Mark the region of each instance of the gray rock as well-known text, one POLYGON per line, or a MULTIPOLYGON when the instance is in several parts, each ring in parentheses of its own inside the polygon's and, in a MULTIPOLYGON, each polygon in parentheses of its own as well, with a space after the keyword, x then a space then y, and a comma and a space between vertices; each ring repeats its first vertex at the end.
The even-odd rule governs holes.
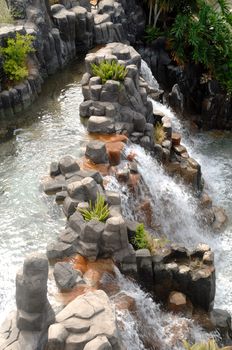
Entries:
POLYGON ((87 125, 88 131, 88 132, 93 133, 103 133, 110 134, 115 132, 115 127, 114 123, 111 118, 109 118, 102 116, 91 116, 88 121, 88 127, 87 125))
POLYGON ((55 264, 54 268, 54 272, 53 272, 56 283, 59 289, 65 291, 65 290, 69 290, 75 286, 77 277, 78 277, 78 274, 69 263, 65 262, 59 262, 55 264))
POLYGON ((47 256, 49 260, 57 259, 61 259, 68 256, 72 255, 75 252, 73 246, 70 244, 62 242, 51 242, 53 243, 49 243, 47 247, 47 256))
POLYGON ((79 234, 81 234, 81 233, 84 228, 86 224, 86 223, 83 217, 79 211, 78 210, 73 214, 71 215, 68 222, 70 227, 76 232, 79 234))
POLYGON ((60 174, 60 170, 59 167, 58 162, 52 162, 50 166, 50 176, 54 177, 55 176, 59 175, 60 174))
POLYGON ((87 222, 81 234, 81 239, 85 242, 96 243, 100 240, 105 227, 104 223, 101 222, 96 220, 89 220, 91 221, 87 222))
POLYGON ((86 151, 85 155, 92 161, 96 164, 107 163, 108 161, 108 156, 106 150, 105 143, 103 142, 94 140, 89 142, 86 147, 86 151))
POLYGON ((65 345, 65 341, 69 334, 65 327, 61 324, 59 323, 55 323, 57 324, 52 324, 49 328, 48 332, 49 346, 49 350, 63 350, 65 345))
POLYGON ((68 196, 67 196, 64 201, 63 206, 63 211, 66 217, 68 218, 75 212, 78 205, 79 201, 71 198, 68 196))
POLYGON ((76 161, 74 157, 68 155, 63 157, 62 157, 59 162, 59 167, 62 174, 65 175, 67 173, 68 173, 80 170, 80 168, 76 161))
POLYGON ((112 350, 111 344, 109 343, 108 339, 104 336, 99 336, 89 342, 85 345, 84 350, 112 350))
POLYGON ((106 200, 109 205, 120 205, 121 203, 121 201, 120 194, 116 192, 107 190, 108 191, 105 191, 106 200))

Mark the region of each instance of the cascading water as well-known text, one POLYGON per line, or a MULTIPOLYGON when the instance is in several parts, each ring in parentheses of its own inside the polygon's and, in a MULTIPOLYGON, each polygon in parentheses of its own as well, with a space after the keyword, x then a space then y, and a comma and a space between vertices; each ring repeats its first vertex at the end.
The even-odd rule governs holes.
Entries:
MULTIPOLYGON (((135 309, 131 314, 128 310, 116 308, 116 313, 119 326, 120 324, 121 335, 126 349, 131 350, 153 350, 157 349, 162 350, 183 350, 182 341, 186 339, 190 339, 196 342, 204 341, 209 338, 209 334, 205 332, 191 320, 171 313, 162 311, 159 305, 154 302, 150 295, 141 290, 137 284, 125 277, 116 268, 116 279, 120 289, 119 295, 125 294, 130 297, 135 301, 135 309)), ((117 300, 117 295, 113 295, 111 298, 112 301, 117 300)))
MULTIPOLYGON (((182 136, 182 144, 186 146, 190 155, 200 163, 205 183, 208 191, 216 205, 222 205, 226 210, 229 217, 228 228, 217 238, 213 232, 204 232, 198 224, 197 216, 197 212, 192 204, 191 194, 186 192, 188 191, 184 186, 178 185, 171 179, 168 186, 169 190, 174 184, 173 190, 181 194, 178 214, 183 216, 182 226, 189 229, 178 236, 184 244, 186 241, 186 234, 191 236, 189 240, 197 242, 198 239, 207 242, 213 249, 215 253, 216 276, 217 276, 216 286, 217 286, 215 302, 215 306, 227 310, 232 314, 232 254, 231 250, 232 242, 232 204, 232 191, 231 193, 232 181, 231 171, 232 163, 232 134, 227 132, 213 134, 212 132, 208 132, 191 134, 185 127, 182 120, 177 117, 169 107, 158 102, 151 100, 155 111, 170 118, 172 122, 173 129, 180 132, 182 136), (186 223, 190 223, 189 227, 186 223)), ((144 66, 144 68, 150 71, 143 75, 148 77, 151 73, 150 68, 144 66)), ((146 171, 141 167, 144 176, 146 179, 146 171)), ((142 158, 140 164, 145 164, 142 158)), ((150 174, 150 165, 147 170, 150 174)), ((150 185, 154 188, 154 183, 150 185)), ((157 195, 154 191, 152 195, 157 195)), ((147 175, 148 181, 151 180, 147 175)), ((167 217, 168 221, 171 217, 167 217)))
POLYGON ((188 188, 184 184, 176 182, 172 177, 167 175, 161 165, 150 155, 146 153, 144 149, 137 145, 132 145, 126 149, 126 153, 135 153, 139 172, 150 192, 155 221, 161 226, 163 233, 172 241, 182 243, 188 247, 194 246, 201 242, 210 243, 211 241, 209 236, 199 223, 200 221, 200 216, 195 199, 191 194, 188 188))
POLYGON ((146 82, 153 88, 157 90, 159 90, 159 85, 157 81, 154 77, 149 67, 145 61, 143 60, 141 60, 141 66, 140 71, 141 75, 146 82))

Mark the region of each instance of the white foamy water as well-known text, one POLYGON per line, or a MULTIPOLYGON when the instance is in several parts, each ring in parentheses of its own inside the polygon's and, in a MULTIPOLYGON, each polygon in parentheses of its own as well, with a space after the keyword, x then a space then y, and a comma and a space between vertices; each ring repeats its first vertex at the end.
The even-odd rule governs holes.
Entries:
POLYGON ((131 313, 127 310, 117 310, 116 312, 118 323, 119 323, 122 337, 124 344, 128 350, 143 350, 147 349, 151 350, 155 349, 164 350, 183 350, 182 342, 187 339, 196 342, 206 341, 211 336, 202 330, 199 326, 189 319, 167 312, 162 311, 159 305, 153 301, 150 295, 141 290, 138 285, 125 277, 117 270, 116 271, 117 280, 120 287, 120 293, 124 293, 135 300, 135 310, 131 313))
POLYGON ((152 73, 146 62, 143 60, 141 60, 141 66, 140 71, 141 75, 146 82, 152 87, 157 90, 159 90, 159 85, 157 81, 152 74, 152 73))
MULTIPOLYGON (((215 204, 224 207, 227 213, 229 221, 228 225, 223 232, 216 234, 212 232, 207 232, 207 242, 215 250, 216 280, 216 291, 215 306, 227 310, 232 314, 232 253, 231 249, 232 245, 232 175, 231 171, 232 167, 232 134, 228 132, 202 132, 191 134, 185 127, 182 120, 178 118, 174 112, 167 106, 152 100, 154 109, 169 117, 172 121, 173 129, 180 132, 182 136, 182 144, 186 146, 191 157, 195 158, 201 166, 206 190, 212 198, 215 204)), ((195 229, 190 226, 194 236, 197 229, 199 239, 204 238, 204 234, 196 225, 195 229)), ((194 215, 190 205, 183 211, 187 210, 186 219, 190 214, 194 215)))

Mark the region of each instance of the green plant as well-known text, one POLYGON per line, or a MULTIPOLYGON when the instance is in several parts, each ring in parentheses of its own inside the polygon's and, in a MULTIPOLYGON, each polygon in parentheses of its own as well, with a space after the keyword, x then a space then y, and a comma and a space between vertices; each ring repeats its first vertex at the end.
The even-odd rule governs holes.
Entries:
POLYGON ((7 6, 7 4, 5 0, 0 0, 0 24, 9 24, 13 23, 13 19, 11 15, 10 11, 7 6))
POLYGON ((166 134, 163 128, 163 125, 161 123, 157 123, 155 126, 154 131, 154 138, 156 143, 161 144, 165 140, 166 134))
POLYGON ((105 200, 103 196, 99 194, 97 195, 97 199, 94 206, 90 200, 89 207, 89 209, 82 209, 80 208, 78 209, 79 211, 82 215, 85 220, 85 221, 89 221, 93 219, 103 222, 105 222, 109 216, 109 208, 108 204, 105 203, 105 200))
POLYGON ((0 53, 3 57, 4 62, 3 65, 3 69, 9 80, 14 81, 20 81, 28 76, 28 69, 26 64, 26 60, 29 53, 34 52, 34 49, 32 45, 34 37, 28 34, 24 35, 17 33, 15 38, 8 38, 6 47, 0 47, 0 53))
POLYGON ((133 241, 133 245, 134 245, 136 249, 149 249, 151 252, 152 244, 152 239, 148 232, 145 230, 144 225, 144 224, 140 223, 142 224, 138 224, 136 228, 136 233, 133 241))
POLYGON ((190 12, 189 15, 178 13, 170 32, 171 46, 174 53, 174 57, 177 57, 178 61, 183 63, 192 62, 203 65, 207 71, 213 78, 218 80, 227 90, 228 92, 232 92, 232 28, 229 22, 230 15, 228 13, 227 6, 222 4, 226 1, 219 0, 220 4, 217 10, 211 5, 204 0, 197 0, 198 6, 198 10, 195 12, 190 12))
POLYGON ((160 36, 164 35, 164 31, 163 33, 159 28, 151 26, 147 26, 145 30, 145 34, 144 37, 145 41, 149 43, 153 41, 160 36))
POLYGON ((165 237, 161 237, 163 238, 153 238, 152 241, 152 252, 154 252, 165 247, 170 241, 165 237))
POLYGON ((219 350, 219 348, 216 343, 213 339, 210 339, 208 342, 200 343, 192 345, 191 345, 186 341, 183 342, 183 344, 186 350, 219 350))
POLYGON ((101 78, 103 84, 108 80, 124 81, 125 78, 127 74, 127 70, 126 67, 120 64, 115 60, 109 61, 105 60, 98 64, 91 64, 92 71, 93 75, 97 76, 101 78))

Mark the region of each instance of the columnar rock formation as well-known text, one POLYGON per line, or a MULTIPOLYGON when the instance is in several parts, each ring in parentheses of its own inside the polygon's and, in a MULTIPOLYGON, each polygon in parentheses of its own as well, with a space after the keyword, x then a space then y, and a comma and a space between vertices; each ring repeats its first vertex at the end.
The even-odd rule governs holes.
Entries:
MULTIPOLYGON (((6 90, 2 91, 3 87, 0 85, 0 116, 10 116, 27 108, 34 100, 40 92, 43 81, 47 76, 53 74, 60 68, 62 68, 79 54, 86 52, 97 44, 103 44, 114 41, 123 42, 129 41, 134 42, 139 32, 143 31, 145 23, 141 6, 134 1, 134 9, 128 18, 125 13, 130 6, 122 0, 122 3, 112 0, 102 0, 98 9, 92 8, 88 0, 61 1, 61 3, 50 6, 49 1, 10 0, 9 5, 16 20, 15 25, 7 25, 0 28, 0 43, 5 47, 7 38, 15 36, 18 31, 21 34, 32 34, 35 38, 34 42, 35 52, 28 60, 29 74, 28 79, 6 90)), ((4 77, 4 73, 2 67, 2 63, 0 60, 0 68, 1 76, 4 77)))
POLYGON ((1 336, 1 349, 16 349, 43 350, 47 340, 47 330, 50 324, 54 323, 54 313, 47 299, 48 260, 45 255, 35 253, 26 258, 24 262, 23 269, 18 272, 16 279, 16 295, 17 313, 10 315, 2 327, 1 336))

